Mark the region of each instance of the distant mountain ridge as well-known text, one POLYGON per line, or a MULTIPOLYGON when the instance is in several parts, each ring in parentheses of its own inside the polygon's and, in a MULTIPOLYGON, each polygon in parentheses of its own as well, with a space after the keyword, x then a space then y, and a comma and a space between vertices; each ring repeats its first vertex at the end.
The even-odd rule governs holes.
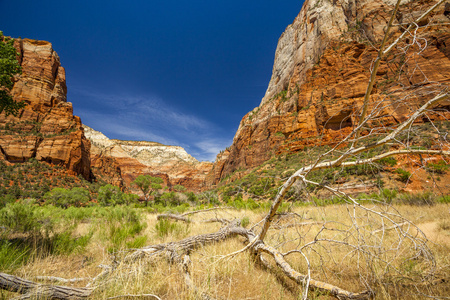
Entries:
POLYGON ((107 138, 104 134, 85 125, 83 126, 86 137, 91 141, 91 161, 93 174, 100 176, 113 184, 120 185, 130 186, 131 182, 140 174, 149 174, 161 177, 165 180, 165 184, 170 187, 175 185, 180 184, 191 190, 200 191, 206 188, 206 177, 212 167, 212 163, 206 162, 199 162, 185 151, 182 147, 176 146, 169 146, 154 142, 142 141, 125 141, 107 138))

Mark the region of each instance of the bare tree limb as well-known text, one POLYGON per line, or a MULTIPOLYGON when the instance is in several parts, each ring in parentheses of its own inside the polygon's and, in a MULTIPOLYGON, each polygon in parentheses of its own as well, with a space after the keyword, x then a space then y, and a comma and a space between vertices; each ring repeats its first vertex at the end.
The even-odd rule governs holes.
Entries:
POLYGON ((299 284, 303 284, 305 280, 309 280, 309 287, 314 290, 315 289, 325 292, 339 299, 368 299, 374 294, 369 291, 358 293, 353 293, 327 283, 308 278, 308 276, 300 273, 293 269, 288 262, 286 262, 282 254, 274 248, 270 246, 261 243, 255 246, 254 250, 258 252, 263 252, 269 254, 274 258, 276 263, 282 270, 284 274, 299 284))
POLYGON ((19 299, 71 299, 75 300, 88 299, 93 291, 91 288, 79 288, 60 286, 41 284, 31 281, 15 276, 3 273, 0 273, 0 289, 6 290, 22 294, 22 295, 19 299))
POLYGON ((77 282, 91 280, 88 278, 75 278, 67 279, 59 277, 49 276, 37 276, 36 275, 35 280, 42 281, 54 282, 67 283, 73 283, 77 282))

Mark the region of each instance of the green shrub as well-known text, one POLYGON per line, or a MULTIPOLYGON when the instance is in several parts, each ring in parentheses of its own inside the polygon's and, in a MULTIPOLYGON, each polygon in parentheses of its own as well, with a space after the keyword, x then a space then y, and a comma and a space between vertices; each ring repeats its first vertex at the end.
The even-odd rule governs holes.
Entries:
POLYGON ((144 246, 146 244, 147 240, 147 236, 139 236, 137 237, 131 241, 126 243, 126 247, 129 248, 140 248, 144 246))
POLYGON ((196 204, 199 202, 199 198, 198 197, 195 193, 191 192, 188 192, 184 194, 187 196, 187 201, 191 203, 196 204))
POLYGON ((403 204, 420 206, 429 205, 434 205, 437 201, 436 196, 432 193, 427 191, 427 192, 413 194, 407 193, 401 194, 397 197, 397 201, 403 204))
POLYGON ((390 166, 392 167, 396 165, 397 164, 397 160, 393 157, 385 157, 387 158, 383 158, 378 161, 379 164, 386 166, 390 166))
POLYGON ((89 191, 83 188, 79 187, 73 187, 69 192, 70 205, 77 207, 83 206, 88 204, 90 200, 90 198, 89 191))
MULTIPOLYGON (((0 208, 6 207, 5 206, 9 203, 13 203, 17 200, 12 195, 3 193, 4 195, 5 196, 0 196, 0 208)), ((1 192, 1 187, 0 190, 1 192)))
POLYGON ((450 203, 450 195, 444 195, 439 197, 435 200, 438 202, 441 203, 450 203))
POLYGON ((398 180, 405 183, 410 179, 411 175, 411 173, 410 172, 405 170, 401 168, 398 168, 396 171, 396 172, 398 175, 398 180))
POLYGON ((241 226, 245 228, 249 225, 250 222, 249 217, 246 216, 242 218, 241 222, 241 226))
POLYGON ((72 230, 68 230, 61 233, 55 235, 52 239, 53 253, 59 254, 63 254, 67 255, 76 252, 82 252, 85 248, 93 235, 93 231, 84 236, 78 237, 73 237, 72 230))
POLYGON ((379 195, 381 199, 382 200, 387 203, 392 203, 392 201, 396 198, 398 193, 397 190, 386 189, 382 189, 384 190, 381 190, 379 195))
POLYGON ((107 185, 100 187, 98 191, 97 201, 100 205, 107 206, 112 206, 120 204, 123 204, 125 201, 123 192, 116 186, 110 185, 112 184, 107 184, 107 185))
POLYGON ((340 204, 347 203, 347 200, 342 197, 321 198, 313 197, 312 197, 312 199, 315 205, 320 206, 324 206, 336 204, 340 204))
POLYGON ((111 251, 115 251, 125 246, 126 240, 133 238, 144 230, 147 224, 145 222, 141 222, 141 216, 135 209, 125 206, 114 206, 116 207, 103 208, 97 211, 98 215, 97 216, 100 222, 99 227, 105 240, 111 241, 112 245, 109 249, 111 251))
POLYGON ((138 203, 139 197, 138 195, 130 193, 123 193, 122 195, 124 204, 129 205, 133 203, 138 203))
POLYGON ((10 272, 27 263, 30 257, 31 251, 32 253, 30 246, 26 245, 22 243, 18 243, 17 241, 11 241, 2 238, 0 241, 0 269, 3 272, 10 272))
POLYGON ((156 234, 160 237, 165 237, 169 235, 170 234, 174 235, 178 237, 182 236, 186 236, 189 232, 189 224, 180 224, 167 219, 160 219, 162 220, 158 220, 158 221, 155 225, 156 234))
POLYGON ((45 224, 46 228, 47 229, 51 228, 51 223, 50 219, 43 219, 40 215, 36 210, 36 206, 31 203, 26 203, 19 202, 15 203, 8 203, 4 208, 0 210, 0 224, 16 232, 26 233, 30 233, 34 235, 40 234, 45 224))
POLYGON ((180 185, 176 185, 172 188, 176 191, 179 192, 185 192, 186 190, 186 188, 184 186, 180 185))
POLYGON ((447 171, 449 167, 449 163, 448 165, 444 160, 441 160, 436 163, 428 163, 426 167, 426 170, 429 172, 439 174, 445 174, 447 171))
POLYGON ((48 192, 44 196, 44 200, 48 203, 58 207, 64 208, 68 208, 70 206, 74 206, 78 207, 82 206, 87 205, 90 199, 89 191, 83 188, 79 187, 75 187, 69 190, 62 188, 55 188, 48 192))

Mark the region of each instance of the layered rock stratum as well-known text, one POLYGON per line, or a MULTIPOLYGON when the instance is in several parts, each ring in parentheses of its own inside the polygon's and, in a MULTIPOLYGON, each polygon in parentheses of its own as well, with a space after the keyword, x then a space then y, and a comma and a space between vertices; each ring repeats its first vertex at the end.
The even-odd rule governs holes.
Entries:
POLYGON ((182 147, 176 146, 169 146, 154 142, 142 141, 125 141, 107 138, 104 134, 87 126, 83 125, 86 136, 91 141, 91 162, 93 174, 102 178, 112 184, 127 187, 132 187, 132 181, 138 176, 142 174, 157 176, 164 179, 164 185, 170 188, 176 185, 182 185, 191 191, 200 192, 207 188, 206 178, 212 167, 212 163, 208 162, 199 162, 185 151, 182 147))
POLYGON ((64 68, 60 65, 60 59, 49 42, 26 39, 16 39, 14 44, 19 54, 18 58, 22 69, 22 74, 18 76, 11 92, 15 101, 23 101, 28 105, 15 117, 10 115, 6 117, 4 113, 0 115, 0 159, 13 163, 23 162, 31 158, 63 166, 75 175, 81 174, 87 180, 90 176, 90 143, 85 137, 80 118, 73 115, 72 103, 67 102, 67 92, 64 68))
MULTIPOLYGON (((395 3, 393 0, 306 0, 299 14, 278 40, 272 76, 266 92, 259 106, 244 116, 235 135, 233 143, 225 152, 218 155, 214 168, 209 177, 212 184, 216 184, 222 179, 237 170, 255 167, 276 154, 287 152, 295 152, 310 146, 332 144, 344 137, 356 123, 369 78, 371 68, 395 3)), ((378 120, 386 127, 400 122, 438 91, 448 88, 450 80, 450 4, 446 3, 419 25, 423 27, 415 38, 411 35, 382 62, 377 74, 377 83, 371 95, 371 103, 385 101, 387 107, 378 120), (399 101, 405 94, 409 95, 408 101, 399 101)), ((429 0, 411 1, 405 0, 402 4, 394 22, 391 39, 399 35, 405 29, 400 25, 409 23, 418 17, 436 2, 429 0)), ((448 118, 449 101, 436 108, 442 111, 430 118, 448 118)))

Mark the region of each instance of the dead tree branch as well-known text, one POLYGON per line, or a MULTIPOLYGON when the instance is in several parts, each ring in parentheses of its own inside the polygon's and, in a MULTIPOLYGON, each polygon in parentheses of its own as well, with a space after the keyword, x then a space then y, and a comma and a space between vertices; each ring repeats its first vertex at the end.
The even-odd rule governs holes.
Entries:
POLYGON ((41 284, 31 281, 15 276, 3 273, 0 273, 0 289, 22 294, 23 295, 16 299, 71 299, 76 300, 87 299, 92 295, 93 290, 89 288, 79 288, 51 285, 41 284))

